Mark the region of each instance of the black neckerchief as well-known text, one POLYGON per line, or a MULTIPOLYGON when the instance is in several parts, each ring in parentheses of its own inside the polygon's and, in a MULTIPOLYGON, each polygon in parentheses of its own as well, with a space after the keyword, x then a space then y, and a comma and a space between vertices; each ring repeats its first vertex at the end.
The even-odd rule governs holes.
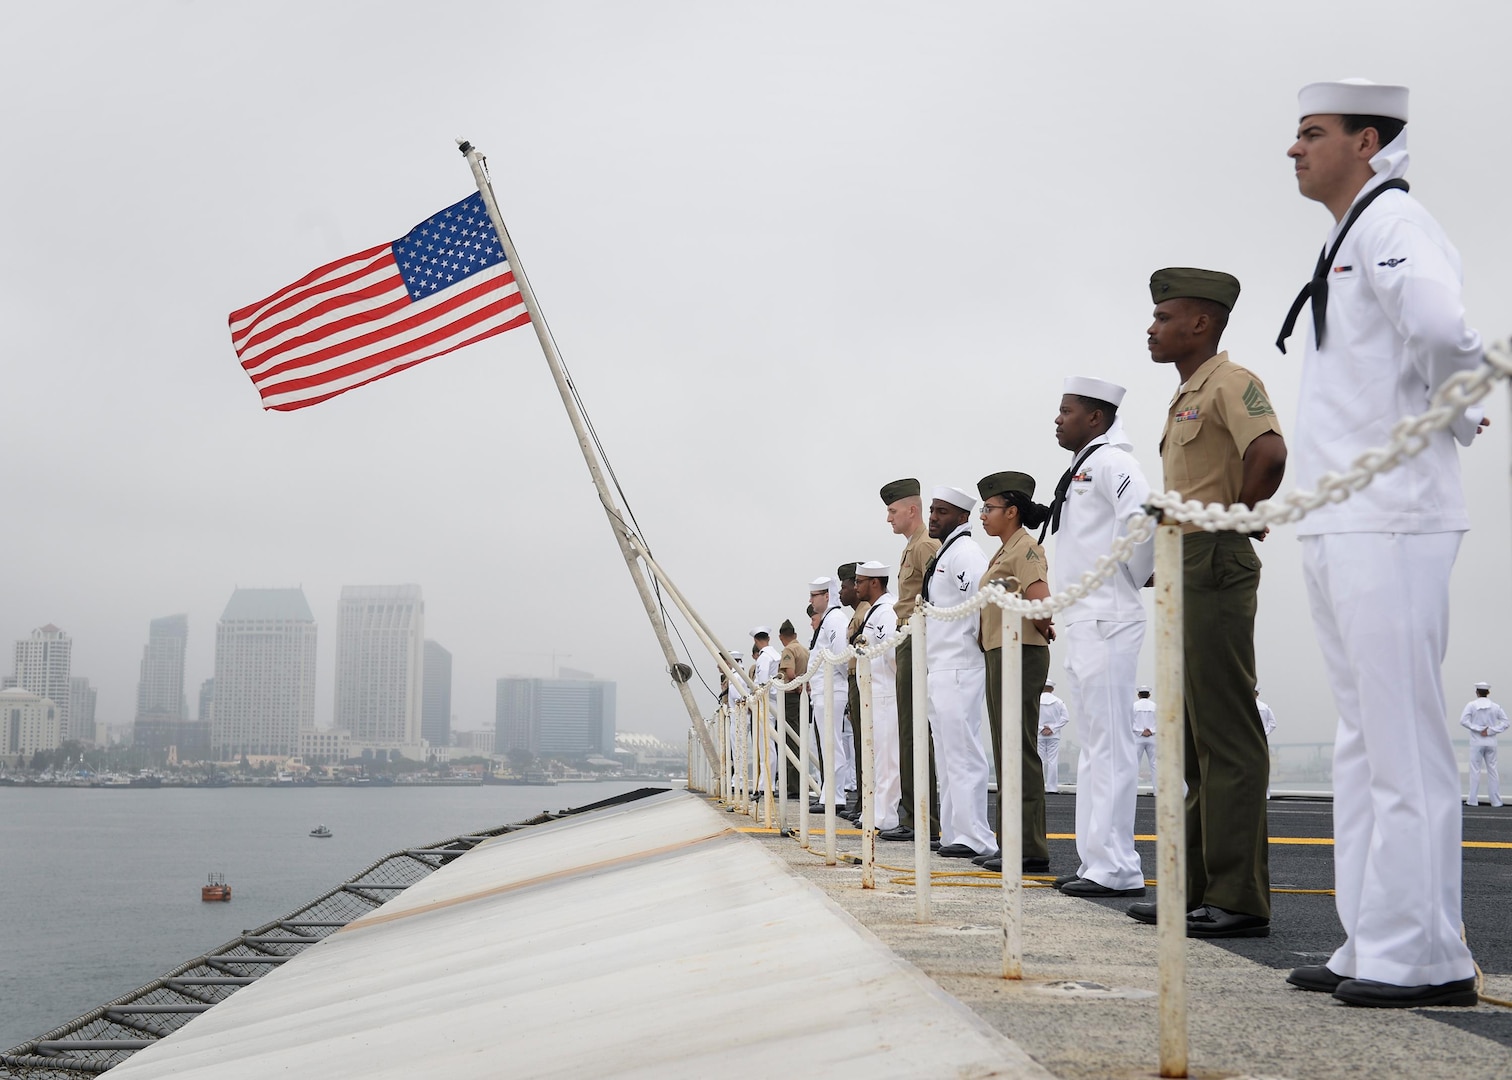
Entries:
POLYGON ((819 626, 815 627, 811 638, 810 649, 812 651, 816 645, 818 635, 824 624, 824 620, 830 612, 841 609, 839 605, 833 605, 827 609, 821 619, 819 626))
POLYGON ((1328 277, 1332 265, 1350 229, 1365 209, 1380 195, 1391 190, 1410 191, 1407 181, 1399 178, 1389 180, 1374 189, 1356 203, 1346 218, 1339 234, 1331 248, 1326 247, 1321 251, 1312 280, 1303 287, 1288 312, 1276 344, 1281 353, 1286 354, 1285 342, 1291 336, 1302 307, 1310 298, 1317 346, 1321 350, 1324 340, 1327 299, 1329 290, 1328 277))
POLYGON ((1094 443, 1086 447, 1074 458, 1072 466, 1062 475, 1057 484, 1050 509, 1050 518, 1046 526, 1042 529, 1037 541, 1042 544, 1047 531, 1052 534, 1057 533, 1060 526, 1061 509, 1068 495, 1072 479, 1079 469, 1094 452, 1110 443, 1105 441, 1094 443))
POLYGON ((971 535, 970 529, 966 527, 963 531, 957 532, 947 539, 942 546, 931 559, 926 566, 921 592, 923 600, 928 602, 930 598, 929 588, 932 577, 940 560, 951 545, 962 537, 971 535))

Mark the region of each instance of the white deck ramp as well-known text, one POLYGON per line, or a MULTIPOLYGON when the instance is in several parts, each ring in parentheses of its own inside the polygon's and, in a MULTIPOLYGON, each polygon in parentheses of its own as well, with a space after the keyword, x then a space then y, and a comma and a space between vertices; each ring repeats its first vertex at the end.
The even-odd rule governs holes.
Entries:
POLYGON ((821 893, 733 828, 728 818, 691 794, 671 792, 500 837, 475 849, 111 1071, 121 1080, 173 1077, 262 1080, 269 1076, 628 1077, 705 1077, 731 1071, 754 1076, 779 1067, 813 1074, 882 1077, 1049 1077, 1029 1056, 899 958, 821 893))

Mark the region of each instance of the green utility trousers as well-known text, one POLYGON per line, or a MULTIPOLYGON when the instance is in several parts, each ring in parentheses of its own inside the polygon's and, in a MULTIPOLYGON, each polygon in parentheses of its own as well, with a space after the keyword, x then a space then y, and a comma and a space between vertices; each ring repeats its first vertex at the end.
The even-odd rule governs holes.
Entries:
MULTIPOLYGON (((1042 762, 1038 752, 1039 704, 1050 663, 1050 652, 1047 645, 1020 645, 1022 670, 1022 721, 1021 725, 1022 761, 1022 855, 1026 858, 1049 859, 1045 819, 1046 805, 1042 762)), ((986 650, 986 697, 988 721, 991 732, 1000 805, 1003 789, 1002 700, 1002 648, 986 650)), ((1001 810, 992 822, 995 833, 1001 825, 1001 810)))
MULTIPOLYGON (((915 804, 913 735, 914 727, 913 702, 912 637, 900 641, 895 651, 901 797, 899 811, 899 827, 916 828, 914 817, 915 804)), ((940 835, 938 789, 932 739, 929 739, 928 779, 930 816, 929 825, 931 839, 940 835)), ((927 716, 919 718, 919 722, 927 725, 927 716)))

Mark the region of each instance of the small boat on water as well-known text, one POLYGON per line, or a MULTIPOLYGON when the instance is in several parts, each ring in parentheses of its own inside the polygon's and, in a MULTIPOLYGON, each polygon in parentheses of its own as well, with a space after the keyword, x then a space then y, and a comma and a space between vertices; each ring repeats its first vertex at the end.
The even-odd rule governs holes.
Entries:
POLYGON ((331 838, 334 834, 327 826, 321 824, 310 831, 309 836, 316 838, 331 838))
POLYGON ((225 875, 221 873, 211 873, 208 877, 208 882, 202 888, 201 897, 203 901, 230 901, 232 897, 231 887, 226 881, 225 875))

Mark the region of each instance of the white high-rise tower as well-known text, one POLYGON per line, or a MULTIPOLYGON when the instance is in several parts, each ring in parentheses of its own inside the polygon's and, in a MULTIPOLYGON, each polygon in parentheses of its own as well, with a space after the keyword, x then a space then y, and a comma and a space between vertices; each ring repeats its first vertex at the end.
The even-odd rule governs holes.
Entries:
POLYGON ((423 596, 419 585, 347 586, 342 589, 338 611, 334 728, 350 731, 354 744, 393 748, 420 748, 424 659, 423 596))
POLYGON ((316 622, 301 588, 236 589, 217 625, 214 698, 211 738, 214 753, 222 760, 241 755, 295 755, 299 749, 299 731, 313 727, 316 681, 316 622))
POLYGON ((71 638, 55 625, 48 624, 33 631, 31 635, 16 642, 13 685, 52 701, 57 707, 61 740, 74 737, 70 724, 71 638))

